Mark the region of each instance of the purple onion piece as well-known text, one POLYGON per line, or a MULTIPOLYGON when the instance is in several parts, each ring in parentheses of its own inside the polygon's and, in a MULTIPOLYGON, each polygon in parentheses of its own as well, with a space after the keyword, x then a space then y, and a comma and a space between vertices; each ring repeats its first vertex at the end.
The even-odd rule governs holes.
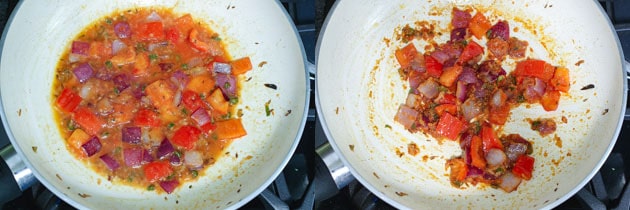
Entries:
POLYGON ((471 14, 465 11, 460 10, 456 8, 454 8, 453 11, 451 23, 454 28, 468 28, 469 22, 472 16, 471 15, 471 14))
POLYGON ((233 75, 229 74, 219 73, 217 73, 215 77, 216 81, 216 86, 218 86, 221 90, 224 96, 227 96, 227 98, 231 98, 236 97, 236 80, 233 75))
POLYGON ((160 187, 168 194, 172 193, 179 184, 180 183, 176 180, 171 180, 169 181, 163 181, 159 183, 160 187))
POLYGON ((467 177, 474 177, 481 176, 485 173, 484 172, 483 170, 473 166, 469 166, 468 168, 467 177))
POLYGON ((112 54, 115 55, 122 50, 127 47, 125 43, 117 39, 112 42, 112 54))
POLYGON ((131 35, 131 29, 130 25, 126 22, 122 21, 123 22, 119 22, 114 25, 114 31, 116 35, 120 38, 129 38, 131 35))
POLYGON ((143 155, 143 151, 145 151, 141 148, 137 148, 133 147, 135 148, 125 148, 123 151, 124 160, 126 165, 130 167, 136 168, 142 165, 143 155))
POLYGON ((149 163, 153 161, 153 158, 150 152, 148 151, 150 150, 144 149, 143 153, 143 157, 142 162, 144 164, 149 163))
POLYGON ((160 144, 160 145, 157 150, 156 154, 157 158, 162 159, 167 157, 172 154, 175 150, 174 148, 168 139, 165 138, 160 144))
POLYGON ((114 158, 113 158, 108 154, 106 154, 100 157, 100 158, 111 171, 113 171, 121 166, 120 165, 114 158))
POLYGON ((88 55, 88 51, 90 47, 90 43, 81 41, 73 41, 71 49, 72 54, 88 55))
POLYGON ((445 52, 446 51, 441 50, 437 49, 439 50, 434 51, 430 56, 437 60, 440 64, 444 64, 447 60, 451 58, 450 55, 445 52))
POLYGON ((458 80, 463 82, 466 84, 476 83, 478 82, 478 78, 476 76, 474 69, 466 66, 464 67, 462 72, 458 78, 458 80))
POLYGON ((168 42, 167 41, 163 41, 165 42, 152 43, 148 45, 148 50, 152 52, 156 49, 163 47, 164 47, 168 46, 168 42))
POLYGON ((467 88, 466 84, 463 83, 465 82, 459 81, 457 83, 456 95, 457 99, 461 102, 464 102, 466 100, 467 92, 467 88))
POLYGON ((168 71, 172 69, 173 68, 173 64, 171 63, 159 63, 158 65, 162 71, 168 71))
POLYGON ((186 151, 184 154, 184 163, 188 168, 193 169, 200 169, 203 165, 203 157, 201 153, 197 151, 193 150, 194 151, 186 151))
POLYGON ((198 108, 191 116, 191 117, 197 124, 199 126, 205 125, 205 124, 210 122, 211 120, 211 118, 207 111, 202 107, 203 108, 198 108))
POLYGON ((188 75, 187 75, 181 71, 177 71, 175 72, 174 72, 170 80, 176 85, 180 88, 185 88, 189 80, 189 79, 188 75))
POLYGON ((122 128, 122 141, 131 144, 139 144, 141 141, 142 132, 140 127, 126 127, 122 128))
POLYGON ((452 30, 450 36, 450 40, 453 42, 458 42, 464 40, 467 32, 467 29, 465 28, 457 28, 452 30))
POLYGON ((488 30, 490 30, 488 39, 496 38, 500 38, 506 41, 508 41, 510 32, 509 31, 509 26, 507 22, 505 21, 499 21, 493 26, 488 30))
POLYGON ((140 99, 145 95, 144 91, 143 91, 141 86, 137 86, 139 87, 132 88, 132 94, 136 99, 140 99))
POLYGON ((73 69, 73 72, 76 77, 79 81, 81 83, 85 82, 86 81, 91 78, 94 74, 94 71, 92 67, 87 63, 82 63, 73 69))
POLYGON ((154 10, 153 12, 149 14, 146 18, 146 21, 151 22, 157 22, 162 20, 162 19, 154 10))
POLYGON ((217 73, 231 74, 231 65, 226 63, 214 62, 213 65, 213 70, 216 74, 217 73))
POLYGON ((130 84, 129 77, 125 74, 119 74, 112 79, 117 89, 121 92, 130 86, 130 84))
POLYGON ((92 136, 87 142, 82 145, 82 148, 89 158, 98 152, 99 152, 102 146, 98 137, 94 136, 92 136))
POLYGON ((170 161, 171 165, 176 166, 178 166, 182 164, 181 159, 180 157, 176 155, 172 155, 169 161, 170 161))

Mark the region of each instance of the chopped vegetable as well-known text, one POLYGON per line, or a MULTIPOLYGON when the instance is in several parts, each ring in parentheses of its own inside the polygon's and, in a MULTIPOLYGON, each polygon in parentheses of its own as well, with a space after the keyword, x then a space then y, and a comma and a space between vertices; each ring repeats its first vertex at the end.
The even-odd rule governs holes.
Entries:
POLYGON ((514 74, 518 76, 527 76, 536 77, 541 79, 547 81, 552 78, 554 74, 554 70, 553 66, 549 65, 545 61, 532 59, 528 59, 517 63, 516 69, 514 70, 514 74))
POLYGON ((183 126, 174 132, 172 139, 173 143, 184 148, 184 149, 189 150, 193 149, 194 145, 198 139, 201 132, 200 130, 192 126, 183 126))
POLYGON ((471 142, 470 149, 471 165, 480 169, 484 169, 486 166, 486 162, 483 149, 482 139, 478 136, 473 136, 471 142))
POLYGON ((152 162, 146 165, 143 170, 146 178, 149 182, 154 182, 162 180, 173 173, 173 171, 169 163, 160 161, 155 161, 157 162, 152 162))
POLYGON ((469 24, 469 28, 471 32, 477 39, 481 39, 492 26, 485 16, 482 12, 477 12, 471 19, 469 24))
POLYGON ((200 74, 202 75, 197 75, 192 77, 186 86, 186 90, 190 90, 193 91, 198 94, 204 93, 208 93, 212 90, 213 90, 215 86, 215 82, 213 78, 208 74, 200 74))
POLYGON ((471 40, 472 41, 469 41, 465 48, 463 50, 460 56, 457 61, 459 63, 464 63, 484 53, 483 47, 471 40))
POLYGON ((142 109, 137 112, 137 113, 133 121, 135 125, 139 126, 148 127, 157 127, 161 125, 160 119, 159 119, 157 114, 154 111, 146 109, 142 109))
POLYGON ((442 73, 443 67, 443 65, 436 60, 436 59, 431 56, 425 56, 425 63, 426 71, 428 75, 437 78, 439 78, 442 73))
POLYGON ((533 157, 526 155, 521 155, 516 161, 512 170, 512 173, 516 176, 522 179, 526 180, 530 180, 532 176, 532 174, 534 167, 534 163, 535 159, 533 157))
POLYGON ((100 141, 96 136, 92 136, 87 142, 82 145, 83 150, 86 154, 89 158, 90 157, 100 151, 102 145, 100 141))
MULTIPOLYGON (((407 97, 394 116, 394 120, 410 132, 422 132, 439 140, 446 139, 457 141, 462 149, 461 155, 448 159, 446 165, 450 170, 450 180, 453 187, 471 186, 483 183, 510 193, 516 190, 522 181, 531 179, 534 168, 534 155, 533 139, 525 139, 518 134, 507 134, 503 128, 510 118, 512 108, 524 105, 540 104, 545 111, 554 111, 559 108, 561 93, 569 93, 571 82, 568 69, 561 66, 555 66, 546 61, 528 57, 528 42, 510 36, 510 27, 507 21, 501 20, 491 23, 482 10, 453 8, 451 22, 449 27, 450 33, 438 32, 438 36, 450 36, 446 43, 436 43, 433 37, 422 34, 426 29, 420 24, 415 28, 407 26, 397 31, 397 38, 406 44, 395 50, 394 55, 400 66, 395 69, 408 84, 407 97), (419 39, 420 43, 429 42, 423 49, 416 49, 411 39, 419 39), (486 46, 478 45, 477 40, 485 42, 486 46)), ((556 125, 553 119, 544 119, 530 120, 532 130, 538 131, 542 137, 555 132, 556 125)), ((270 113, 267 102, 266 111, 270 113)), ((513 33, 520 32, 514 28, 513 33)))
POLYGON ((119 11, 96 21, 77 34, 59 60, 51 95, 51 104, 58 117, 59 130, 70 153, 110 180, 124 180, 124 184, 141 188, 156 193, 172 193, 181 183, 198 178, 222 156, 227 154, 224 150, 228 147, 232 139, 244 136, 246 132, 239 118, 243 116, 242 110, 236 108, 241 100, 239 83, 252 68, 250 57, 231 58, 219 34, 188 14, 178 15, 168 8, 140 8, 126 11, 119 11))
POLYGON ((243 74, 252 69, 252 65, 251 61, 249 57, 244 57, 233 61, 230 63, 232 67, 232 74, 237 75, 243 74))
POLYGON ((113 171, 120 167, 120 164, 113 158, 108 154, 104 154, 106 155, 102 155, 100 158, 103 162, 108 168, 109 170, 113 171))
POLYGON ((464 128, 464 122, 457 118, 447 112, 442 115, 439 120, 438 124, 436 128, 437 134, 446 138, 450 140, 457 140, 457 138, 461 132, 464 128))
POLYGON ((413 59, 417 54, 418 53, 415 47, 412 43, 409 43, 409 44, 395 52, 395 56, 402 68, 404 69, 408 67, 413 59))
POLYGON ((206 100, 210 105, 213 109, 213 111, 217 112, 217 113, 222 115, 228 113, 229 105, 228 101, 224 98, 223 94, 220 89, 215 89, 211 94, 211 95, 206 98, 206 100))
POLYGON ((90 110, 84 107, 80 107, 75 110, 75 111, 73 115, 73 120, 90 135, 98 135, 100 132, 104 124, 104 122, 90 110))
POLYGON ((556 90, 563 92, 568 92, 570 85, 569 73, 568 69, 563 67, 560 67, 555 69, 554 75, 551 80, 550 83, 552 87, 556 90))
POLYGON ((230 119, 223 121, 219 121, 215 123, 216 128, 215 128, 214 132, 217 136, 218 140, 229 139, 233 139, 241 137, 246 135, 247 134, 242 124, 241 119, 230 119))
POLYGON ((82 99, 80 96, 68 88, 65 88, 61 93, 57 99, 56 102, 57 107, 66 112, 71 112, 75 110, 77 106, 81 103, 82 99))

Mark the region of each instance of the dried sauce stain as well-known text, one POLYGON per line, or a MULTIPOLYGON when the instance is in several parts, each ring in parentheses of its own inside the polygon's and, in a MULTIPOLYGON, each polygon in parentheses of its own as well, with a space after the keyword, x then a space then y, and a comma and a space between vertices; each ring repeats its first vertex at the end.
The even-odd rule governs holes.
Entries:
POLYGON ((395 192, 395 194, 402 197, 402 196, 406 196, 409 194, 402 192, 395 192))
POLYGON ((64 181, 63 180, 59 174, 55 174, 55 175, 60 181, 64 181))
POLYGON ((349 144, 351 145, 348 145, 350 150, 353 152, 354 152, 354 150, 355 146, 353 144, 349 144))
POLYGON ((373 97, 373 93, 371 89, 368 94, 368 97, 371 98, 373 97))
POLYGON ((559 147, 557 148, 562 148, 562 141, 560 137, 556 135, 555 134, 553 138, 555 142, 556 147, 557 146, 559 147))
POLYGON ((263 61, 259 63, 258 66, 260 68, 261 68, 268 63, 267 61, 263 61))
POLYGON ((18 109, 17 113, 18 117, 20 117, 22 112, 22 111, 21 107, 20 109, 18 109))
POLYGON ((78 193, 79 196, 83 198, 88 198, 92 196, 88 194, 78 193))
POLYGON ((607 107, 606 110, 605 108, 602 114, 602 115, 606 115, 608 113, 609 109, 607 107))
POLYGON ((32 146, 32 151, 35 153, 37 153, 38 147, 36 146, 32 146))
POLYGON ((380 177, 378 176, 379 175, 375 173, 377 172, 373 172, 373 176, 374 176, 378 179, 380 179, 380 177))
POLYGON ((286 111, 285 116, 289 116, 292 112, 292 110, 287 110, 287 113, 286 111))
POLYGON ((407 145, 408 150, 408 154, 413 155, 411 156, 416 156, 420 151, 416 143, 411 143, 407 145))
POLYGON ((338 116, 339 112, 339 107, 336 107, 335 111, 335 115, 336 113, 338 116))
POLYGON ((564 161, 564 156, 561 156, 558 160, 552 159, 551 161, 554 165, 558 166, 562 161, 563 159, 564 161))
POLYGON ((398 157, 402 157, 404 154, 398 147, 397 149, 396 147, 395 152, 398 157))
POLYGON ((594 84, 589 84, 585 86, 580 89, 580 90, 584 90, 593 89, 595 87, 594 84))
POLYGON ((391 40, 387 38, 383 38, 383 40, 387 47, 390 47, 390 44, 391 40))
POLYGON ((566 116, 562 116, 561 119, 562 122, 566 124, 567 122, 568 124, 568 120, 566 116))
POLYGON ((379 131, 377 126, 375 124, 372 128, 375 135, 375 136, 379 136, 379 131))
POLYGON ((584 60, 580 60, 574 64, 576 65, 574 66, 579 66, 585 62, 584 60))
POLYGON ((422 161, 427 162, 429 158, 429 156, 428 155, 424 155, 423 157, 422 155, 422 161))

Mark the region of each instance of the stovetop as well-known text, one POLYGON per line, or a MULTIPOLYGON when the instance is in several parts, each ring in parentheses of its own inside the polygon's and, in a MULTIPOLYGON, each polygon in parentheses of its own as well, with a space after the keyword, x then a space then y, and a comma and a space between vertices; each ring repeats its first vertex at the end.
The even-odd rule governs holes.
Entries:
MULTIPOLYGON (((373 195, 359 183, 354 181, 347 186, 339 190, 334 187, 325 187, 326 191, 320 191, 321 195, 313 195, 313 183, 321 184, 321 180, 315 180, 321 164, 315 152, 316 148, 327 141, 317 120, 317 115, 315 109, 314 91, 311 91, 311 102, 307 121, 300 144, 287 166, 273 184, 269 186, 265 192, 242 207, 244 209, 395 209, 373 195)), ((630 177, 630 153, 625 152, 630 146, 630 115, 626 114, 622 130, 613 151, 602 168, 590 182, 574 196, 555 209, 630 209, 630 194, 627 182, 630 177)), ((308 61, 313 64, 317 37, 326 16, 335 0, 280 0, 296 25, 302 39, 306 52, 308 61)), ((56 197, 42 185, 36 183, 33 187, 24 191, 20 197, 8 203, 0 205, 4 209, 74 209, 56 197)), ((623 48, 626 60, 630 60, 630 11, 630 1, 599 0, 602 6, 606 10, 616 29, 623 48)), ((15 6, 18 0, 1 0, 0 5, 0 31, 2 31, 9 15, 15 6)), ((9 143, 3 128, 0 125, 0 149, 9 143)), ((312 79, 311 87, 315 87, 312 79)))

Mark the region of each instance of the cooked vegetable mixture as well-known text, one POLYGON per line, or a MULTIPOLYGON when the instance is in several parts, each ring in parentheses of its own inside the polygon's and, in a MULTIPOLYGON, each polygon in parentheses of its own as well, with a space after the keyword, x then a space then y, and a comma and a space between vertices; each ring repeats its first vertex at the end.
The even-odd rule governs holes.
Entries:
POLYGON ((110 180, 141 187, 147 190, 170 193, 184 182, 196 179, 209 166, 213 164, 232 140, 247 135, 241 121, 232 112, 239 100, 239 76, 252 69, 249 57, 232 60, 222 45, 220 36, 187 14, 179 16, 166 9, 141 8, 117 12, 96 22, 82 31, 72 42, 69 48, 59 61, 52 91, 53 104, 61 134, 65 139, 68 150, 110 180))
MULTIPOLYGON (((450 171, 450 181, 456 187, 483 183, 500 188, 507 192, 515 191, 522 180, 531 180, 535 159, 531 154, 533 150, 531 142, 517 134, 499 134, 507 120, 511 109, 522 104, 540 104, 547 111, 557 110, 561 94, 566 94, 570 87, 569 69, 563 67, 555 66, 545 61, 527 57, 528 43, 510 35, 509 22, 500 19, 492 24, 482 12, 469 10, 454 8, 452 14, 450 40, 445 43, 435 43, 424 52, 419 52, 411 41, 415 39, 431 40, 435 34, 425 26, 416 29, 407 25, 400 31, 398 39, 409 44, 395 51, 395 56, 400 66, 399 72, 404 79, 408 81, 411 89, 405 103, 399 107, 395 120, 411 132, 422 132, 439 139, 458 141, 463 151, 462 155, 448 160, 446 164, 450 171), (508 75, 503 66, 503 61, 508 58, 515 60, 516 64, 508 75)), ((555 132, 555 123, 549 119, 533 121, 532 129, 539 131, 542 136, 555 132)))

